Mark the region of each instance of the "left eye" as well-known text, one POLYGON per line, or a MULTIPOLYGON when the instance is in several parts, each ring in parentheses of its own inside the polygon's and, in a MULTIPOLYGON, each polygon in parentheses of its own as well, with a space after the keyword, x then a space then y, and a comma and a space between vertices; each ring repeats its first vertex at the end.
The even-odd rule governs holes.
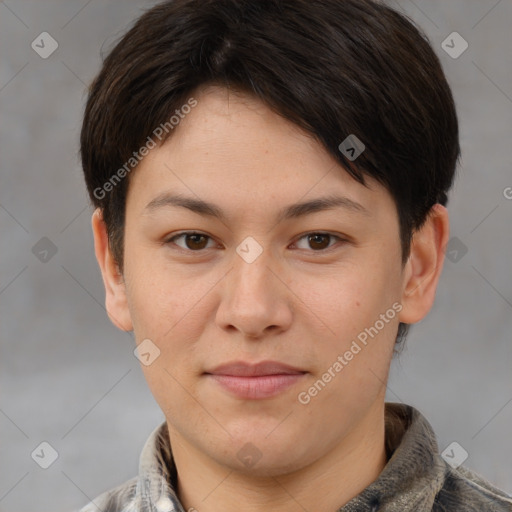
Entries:
MULTIPOLYGON (((299 241, 304 239, 308 245, 316 251, 322 250, 328 248, 332 246, 332 244, 329 244, 329 240, 335 239, 338 240, 342 240, 341 238, 335 235, 328 233, 319 233, 313 232, 305 235, 298 239, 299 241)), ((294 244, 297 245, 297 243, 294 244)))
MULTIPOLYGON (((208 248, 207 245, 208 241, 213 241, 211 237, 202 233, 196 232, 183 232, 167 240, 167 243, 174 243, 183 249, 195 252, 208 248), (184 241, 184 245, 175 242, 181 239, 184 241)), ((293 244, 297 246, 299 241, 306 240, 306 243, 315 251, 320 251, 328 248, 332 246, 331 242, 334 240, 343 241, 340 237, 329 233, 311 232, 299 238, 297 242, 293 244)), ((304 247, 299 247, 299 249, 304 249, 304 247)))

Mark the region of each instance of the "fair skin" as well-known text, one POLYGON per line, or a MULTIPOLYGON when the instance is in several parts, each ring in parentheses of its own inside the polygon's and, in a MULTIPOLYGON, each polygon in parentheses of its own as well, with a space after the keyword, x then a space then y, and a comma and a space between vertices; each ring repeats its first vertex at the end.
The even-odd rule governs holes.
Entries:
POLYGON ((384 400, 389 368, 399 321, 412 324, 422 319, 432 306, 449 235, 447 210, 436 204, 423 227, 414 234, 410 257, 402 266, 397 210, 389 191, 368 177, 368 188, 355 181, 319 143, 255 99, 212 86, 194 95, 199 104, 183 119, 165 144, 150 151, 130 178, 126 209, 124 270, 121 276, 108 246, 105 227, 98 209, 92 217, 95 247, 106 290, 106 307, 112 321, 121 329, 134 332, 137 344, 148 338, 160 349, 160 355, 150 366, 142 366, 150 388, 165 415, 178 475, 178 495, 185 508, 204 512, 245 510, 251 512, 336 511, 375 480, 387 462, 384 444, 384 400), (289 387, 268 398, 237 397, 206 373, 222 363, 241 360, 252 363, 270 360, 285 363, 302 371, 289 387), (306 405, 298 400, 299 393, 309 390, 358 337, 397 302, 402 308, 306 405), (344 205, 279 220, 278 213, 287 206, 331 195, 344 196, 361 207, 344 205), (226 215, 222 220, 161 201, 152 208, 146 205, 165 192, 214 203, 226 215), (250 264, 235 249, 249 235, 257 241, 263 252, 250 264), (256 463, 245 465, 238 452, 249 442, 258 455, 256 463), (199 232, 202 236, 177 236, 182 231, 199 232))

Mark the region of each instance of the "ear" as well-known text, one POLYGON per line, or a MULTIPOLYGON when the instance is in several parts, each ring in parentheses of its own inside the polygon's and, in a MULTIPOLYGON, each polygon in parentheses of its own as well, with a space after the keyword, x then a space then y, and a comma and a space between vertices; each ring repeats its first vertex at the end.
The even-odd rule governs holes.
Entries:
POLYGON ((409 324, 416 323, 426 316, 433 304, 438 283, 443 267, 445 251, 449 235, 449 222, 447 209, 439 203, 432 207, 423 226, 418 230, 414 232, 411 244, 411 251, 403 272, 404 278, 402 296, 402 310, 399 317, 400 321, 409 324))
POLYGON ((124 279, 112 254, 109 246, 106 226, 102 216, 101 209, 97 208, 92 215, 92 225, 96 257, 101 270, 106 293, 106 309, 109 317, 113 324, 123 331, 131 331, 133 327, 127 301, 124 279))

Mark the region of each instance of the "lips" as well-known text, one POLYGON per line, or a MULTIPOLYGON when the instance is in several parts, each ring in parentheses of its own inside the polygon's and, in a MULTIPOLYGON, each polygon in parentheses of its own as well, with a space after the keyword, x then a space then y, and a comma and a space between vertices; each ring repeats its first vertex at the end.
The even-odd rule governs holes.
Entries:
POLYGON ((275 361, 264 361, 259 363, 253 364, 242 361, 237 361, 235 362, 227 363, 219 366, 212 370, 204 373, 215 375, 225 375, 241 377, 252 377, 274 375, 287 375, 302 374, 306 372, 297 368, 275 361))
POLYGON ((212 370, 205 372, 205 376, 210 379, 224 391, 235 397, 246 400, 264 399, 273 397, 282 393, 303 379, 308 372, 276 361, 268 361, 252 364, 241 361, 237 361, 221 365, 212 370))

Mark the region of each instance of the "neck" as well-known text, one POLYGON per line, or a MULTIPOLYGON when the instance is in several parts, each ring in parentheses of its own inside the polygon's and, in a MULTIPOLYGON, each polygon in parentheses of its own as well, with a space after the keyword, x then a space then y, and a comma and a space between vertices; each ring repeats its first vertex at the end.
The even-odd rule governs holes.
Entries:
POLYGON ((256 477, 238 472, 234 469, 221 464, 197 450, 175 430, 169 427, 169 432, 174 459, 178 472, 178 483, 177 494, 185 510, 201 512, 239 512, 242 503, 245 512, 265 512, 270 509, 274 512, 296 512, 306 510, 338 510, 378 478, 387 461, 385 443, 384 402, 375 405, 333 449, 313 463, 290 473, 267 477, 256 477))

